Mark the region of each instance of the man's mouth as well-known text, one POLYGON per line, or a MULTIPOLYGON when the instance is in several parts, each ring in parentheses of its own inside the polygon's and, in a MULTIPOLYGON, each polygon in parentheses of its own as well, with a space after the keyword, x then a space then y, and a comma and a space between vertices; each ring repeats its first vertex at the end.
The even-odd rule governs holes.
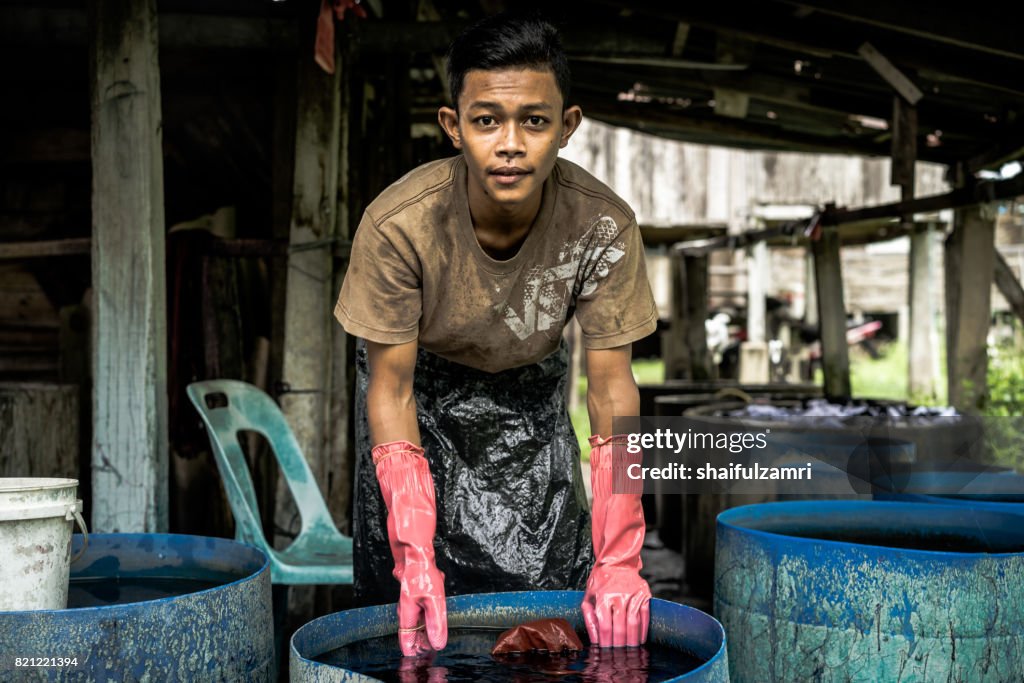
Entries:
POLYGON ((508 166, 496 168, 492 169, 488 172, 497 182, 505 184, 515 183, 524 176, 531 172, 520 167, 508 166))

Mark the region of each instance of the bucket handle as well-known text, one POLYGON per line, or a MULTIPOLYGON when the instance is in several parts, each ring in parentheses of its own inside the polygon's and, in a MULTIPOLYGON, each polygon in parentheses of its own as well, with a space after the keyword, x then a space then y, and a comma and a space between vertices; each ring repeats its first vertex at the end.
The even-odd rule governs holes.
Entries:
POLYGON ((73 564, 81 558, 88 548, 89 536, 87 526, 81 514, 83 504, 80 499, 68 507, 64 518, 70 521, 72 520, 76 521, 83 535, 83 543, 81 549, 71 558, 70 563, 73 564))
POLYGON ((736 397, 743 401, 748 405, 753 402, 753 397, 748 393, 740 389, 733 387, 727 387, 721 389, 715 393, 715 398, 720 399, 730 397, 736 397))

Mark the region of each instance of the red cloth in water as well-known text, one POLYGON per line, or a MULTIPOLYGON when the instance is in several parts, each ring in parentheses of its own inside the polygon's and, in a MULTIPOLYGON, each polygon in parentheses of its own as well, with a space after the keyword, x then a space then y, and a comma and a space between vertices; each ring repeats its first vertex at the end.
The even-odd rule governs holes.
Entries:
POLYGON ((492 655, 539 650, 554 652, 560 652, 565 650, 580 651, 585 648, 572 626, 564 619, 554 618, 533 621, 511 628, 500 635, 491 653, 492 655))

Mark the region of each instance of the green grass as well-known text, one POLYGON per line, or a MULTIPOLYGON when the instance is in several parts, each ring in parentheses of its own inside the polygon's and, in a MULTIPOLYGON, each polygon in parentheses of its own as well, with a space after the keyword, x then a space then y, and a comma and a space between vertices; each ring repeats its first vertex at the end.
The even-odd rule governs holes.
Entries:
MULTIPOLYGON (((911 396, 908 389, 908 350, 906 344, 901 342, 889 342, 878 346, 879 358, 873 358, 861 347, 852 347, 849 352, 851 389, 854 398, 865 398, 904 401, 918 405, 946 405, 946 379, 944 354, 939 356, 940 376, 937 382, 938 395, 934 397, 922 396, 911 396)), ((823 375, 820 369, 815 372, 815 382, 819 384, 823 383, 823 375)))
POLYGON ((993 463, 1014 468, 1017 472, 1024 472, 1024 350, 1019 343, 1010 343, 999 347, 989 353, 988 382, 989 401, 983 412, 987 446, 993 463))

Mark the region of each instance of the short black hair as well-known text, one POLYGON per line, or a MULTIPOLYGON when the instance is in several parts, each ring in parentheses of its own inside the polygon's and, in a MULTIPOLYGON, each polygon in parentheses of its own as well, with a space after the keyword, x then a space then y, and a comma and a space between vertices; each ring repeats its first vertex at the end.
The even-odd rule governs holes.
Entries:
POLYGON ((466 73, 472 70, 494 70, 513 67, 548 69, 552 72, 563 99, 563 109, 568 106, 571 83, 570 70, 558 30, 538 13, 504 12, 486 18, 469 27, 454 40, 447 53, 447 68, 450 94, 453 106, 458 108, 458 98, 462 91, 466 73))

